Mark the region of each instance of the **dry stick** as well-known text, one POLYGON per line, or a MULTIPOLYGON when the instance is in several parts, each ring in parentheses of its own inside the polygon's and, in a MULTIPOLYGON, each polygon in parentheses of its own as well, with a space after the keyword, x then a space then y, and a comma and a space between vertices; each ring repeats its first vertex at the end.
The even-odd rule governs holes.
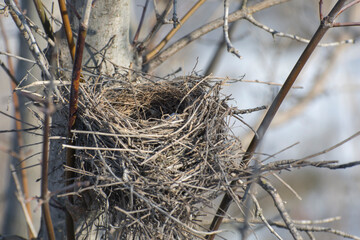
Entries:
MULTIPOLYGON (((15 121, 16 131, 17 129, 16 135, 17 135, 16 139, 18 147, 17 153, 19 157, 21 172, 22 187, 24 192, 25 199, 29 199, 30 195, 29 193, 27 173, 25 168, 26 168, 23 151, 19 147, 23 145, 23 136, 21 131, 22 127, 20 121, 15 121)), ((7 72, 12 80, 11 85, 13 92, 13 101, 15 113, 15 119, 21 119, 20 108, 19 98, 16 92, 14 91, 17 85, 15 75, 12 59, 8 55, 7 60, 9 68, 7 72)), ((9 42, 8 41, 7 34, 4 29, 2 18, 0 20, 1 32, 4 40, 6 52, 10 52, 9 42)), ((26 202, 26 207, 28 215, 30 222, 32 221, 31 207, 30 202, 26 202)), ((28 221, 28 228, 29 238, 36 238, 32 231, 28 221)))
MULTIPOLYGON (((307 226, 309 225, 302 226, 300 225, 301 226, 296 226, 296 229, 299 231, 304 231, 308 233, 311 232, 320 232, 329 233, 340 236, 344 238, 347 238, 356 240, 360 240, 360 238, 356 236, 331 228, 327 227, 307 226)), ((280 228, 287 228, 286 224, 281 223, 279 222, 275 222, 269 221, 269 224, 280 228)), ((295 223, 296 223, 296 221, 292 221, 295 223)))
MULTIPOLYGON (((78 37, 73 68, 70 94, 69 107, 68 134, 68 145, 74 145, 71 130, 74 128, 77 115, 79 93, 79 89, 81 74, 81 69, 83 53, 89 20, 90 16, 92 0, 87 0, 85 5, 85 9, 83 14, 82 21, 79 27, 78 37)), ((75 239, 75 235, 74 224, 73 220, 68 210, 66 213, 66 217, 67 239, 75 239)), ((75 166, 75 150, 68 148, 66 154, 66 165, 72 168, 76 167, 75 166)), ((70 171, 67 171, 65 176, 67 185, 72 185, 73 183, 74 173, 70 171)), ((73 197, 69 196, 70 203, 73 203, 73 197)))
POLYGON ((31 63, 36 63, 36 61, 34 61, 34 60, 21 57, 14 54, 13 54, 6 52, 0 51, 0 54, 3 55, 7 56, 12 57, 19 60, 31 63))
MULTIPOLYGON (((14 75, 13 75, 11 70, 5 65, 3 61, 0 60, 0 64, 3 69, 8 76, 15 85, 15 87, 19 84, 17 80, 14 75)), ((8 64, 10 67, 9 63, 8 64)), ((15 90, 14 88, 13 90, 15 90)))
MULTIPOLYGON (((17 7, 15 4, 14 0, 5 0, 5 2, 9 8, 9 11, 14 21, 28 45, 30 50, 42 72, 43 73, 46 80, 50 80, 52 78, 50 73, 48 69, 49 65, 47 60, 44 54, 40 49, 35 38, 32 33, 30 27, 27 22, 25 17, 17 7)), ((19 56, 19 59, 26 60, 28 59, 20 58, 19 56)), ((5 54, 10 56, 12 55, 10 54, 5 54)), ((6 53, 1 53, 4 54, 6 53)))
POLYGON ((72 59, 73 63, 74 62, 75 56, 75 45, 72 32, 68 14, 66 6, 65 0, 58 0, 59 6, 61 12, 61 16, 63 21, 63 25, 67 40, 68 44, 68 45, 72 59))
POLYGON ((51 103, 50 90, 45 105, 44 121, 43 140, 42 162, 41 181, 42 179, 41 190, 41 199, 44 201, 42 205, 42 210, 44 217, 46 226, 48 233, 49 239, 55 240, 55 235, 54 231, 51 217, 50 213, 49 198, 50 198, 48 188, 48 172, 49 150, 49 141, 50 127, 51 103))
POLYGON ((146 0, 145 6, 144 6, 142 14, 140 20, 137 30, 134 36, 133 43, 131 44, 135 45, 137 43, 139 35, 140 35, 140 33, 142 26, 145 16, 145 15, 149 1, 150 0, 146 0))
POLYGON ((25 217, 29 230, 29 236, 34 236, 30 238, 32 239, 36 237, 36 231, 32 222, 31 213, 32 212, 28 209, 26 201, 26 197, 22 194, 20 183, 15 170, 14 166, 11 164, 10 163, 10 168, 15 184, 17 191, 16 195, 19 201, 24 213, 25 217))
MULTIPOLYGON (((297 77, 312 53, 322 38, 329 28, 331 28, 334 21, 334 17, 336 13, 340 10, 346 1, 347 0, 339 0, 329 14, 329 15, 322 20, 320 25, 310 42, 307 46, 289 75, 287 79, 276 97, 270 107, 254 136, 243 158, 243 164, 245 168, 248 165, 253 155, 256 148, 263 137, 270 124, 281 104, 288 92, 291 88, 297 77)), ((229 193, 225 193, 221 203, 211 225, 210 230, 214 230, 218 229, 222 221, 224 214, 230 206, 232 199, 229 193)), ((231 187, 236 186, 236 181, 231 182, 231 187)), ((212 240, 215 236, 213 235, 208 238, 212 240)))
POLYGON ((257 214, 260 218, 261 220, 273 235, 275 235, 279 240, 283 240, 280 236, 271 226, 265 217, 262 212, 262 209, 258 201, 254 195, 255 194, 250 194, 251 198, 252 198, 255 205, 257 214))
MULTIPOLYGON (((48 200, 48 151, 50 122, 51 92, 51 87, 49 92, 48 90, 48 96, 45 103, 44 124, 43 148, 42 159, 42 170, 41 193, 41 197, 43 201, 42 208, 42 214, 43 214, 48 234, 48 238, 51 240, 55 240, 55 235, 52 222, 50 213, 50 209, 48 200)), ((15 23, 19 29, 24 38, 28 44, 29 48, 35 59, 37 64, 41 68, 43 75, 46 80, 51 80, 53 79, 48 69, 49 64, 48 63, 43 52, 41 51, 39 47, 24 16, 18 8, 13 0, 5 0, 6 5, 9 7, 9 11, 15 23)))
POLYGON ((145 63, 152 59, 157 53, 161 51, 161 50, 167 43, 175 34, 180 28, 189 18, 192 14, 193 15, 196 11, 206 0, 199 0, 185 15, 180 21, 180 24, 179 24, 169 32, 165 38, 149 53, 145 56, 144 63, 145 63))
POLYGON ((277 191, 270 183, 265 180, 261 178, 258 180, 258 184, 273 198, 274 203, 280 214, 291 234, 296 240, 301 240, 303 239, 300 234, 296 228, 294 223, 293 221, 286 210, 284 203, 277 191))
POLYGON ((47 35, 50 39, 54 40, 54 33, 51 25, 50 22, 47 17, 44 9, 43 4, 41 1, 42 0, 34 0, 34 3, 40 19, 43 27, 47 35))
POLYGON ((224 23, 223 27, 224 37, 227 47, 227 51, 233 54, 239 58, 241 58, 241 57, 237 49, 235 48, 231 42, 228 31, 229 30, 228 23, 229 5, 228 0, 224 0, 224 23))
MULTIPOLYGON (((281 32, 271 28, 259 22, 250 14, 249 13, 245 19, 254 25, 270 33, 274 38, 275 36, 280 37, 289 38, 297 41, 303 43, 309 43, 310 41, 311 40, 307 39, 291 34, 281 32)), ((349 39, 340 41, 336 42, 324 43, 319 43, 318 46, 323 47, 332 47, 347 44, 353 44, 355 43, 355 39, 349 39)))
MULTIPOLYGON (((215 68, 218 64, 220 60, 222 55, 222 51, 226 44, 225 38, 224 37, 220 43, 219 43, 215 52, 213 53, 210 64, 207 67, 204 75, 206 76, 211 74, 215 72, 214 71, 215 68)), ((229 28, 228 31, 228 35, 231 37, 236 28, 237 24, 236 23, 238 22, 234 22, 229 28)), ((241 8, 240 9, 241 11, 241 8)))
MULTIPOLYGON (((149 66, 144 66, 150 71, 158 66, 168 58, 186 46, 190 43, 204 35, 209 32, 223 26, 224 22, 223 18, 219 18, 206 24, 190 33, 174 43, 160 53, 155 56, 150 60, 149 60, 147 64, 149 66)), ((290 0, 266 0, 250 7, 246 8, 246 10, 242 9, 235 12, 229 15, 228 22, 233 22, 242 19, 244 19, 247 14, 251 14, 257 12, 275 5, 283 3, 290 0)), ((146 64, 146 62, 143 63, 146 64)))
POLYGON ((152 38, 158 31, 164 23, 165 22, 164 20, 165 18, 169 13, 172 7, 172 2, 170 1, 169 0, 164 10, 161 15, 157 13, 156 6, 156 0, 154 0, 154 8, 157 20, 157 21, 155 25, 144 40, 143 39, 143 44, 146 48, 149 44, 149 42, 152 38))

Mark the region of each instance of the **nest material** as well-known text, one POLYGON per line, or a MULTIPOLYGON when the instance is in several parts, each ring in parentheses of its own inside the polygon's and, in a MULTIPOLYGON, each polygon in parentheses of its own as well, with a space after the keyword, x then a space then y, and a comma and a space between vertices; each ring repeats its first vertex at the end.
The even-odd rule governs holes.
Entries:
POLYGON ((186 77, 168 81, 146 82, 101 89, 96 84, 84 86, 80 104, 80 114, 77 128, 84 131, 75 131, 78 146, 85 146, 77 152, 79 168, 83 170, 79 177, 81 181, 89 178, 94 184, 95 197, 99 202, 103 202, 102 207, 111 218, 103 222, 102 226, 109 230, 110 226, 119 227, 116 234, 122 239, 130 238, 145 239, 185 239, 198 237, 208 230, 200 220, 204 214, 204 208, 212 208, 212 201, 225 191, 226 181, 231 181, 231 175, 239 171, 240 143, 229 131, 228 123, 232 110, 227 104, 228 98, 220 96, 221 82, 209 84, 206 79, 186 77))

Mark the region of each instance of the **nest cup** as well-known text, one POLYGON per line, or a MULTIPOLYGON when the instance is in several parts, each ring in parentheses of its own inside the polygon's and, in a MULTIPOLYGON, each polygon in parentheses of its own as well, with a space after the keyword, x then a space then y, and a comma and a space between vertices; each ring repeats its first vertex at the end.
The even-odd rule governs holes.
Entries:
MULTIPOLYGON (((241 168, 238 161, 241 157, 240 150, 240 142, 228 131, 232 110, 226 102, 230 99, 220 94, 222 82, 209 83, 209 79, 196 77, 183 77, 170 80, 160 80, 156 81, 144 80, 140 83, 126 83, 118 87, 102 87, 99 94, 99 84, 83 84, 79 107, 79 114, 75 131, 76 145, 83 147, 77 153, 78 181, 88 180, 92 183, 91 194, 87 191, 81 193, 92 197, 92 203, 97 202, 96 208, 101 208, 111 217, 98 224, 100 228, 114 232, 122 238, 135 237, 139 239, 182 239, 198 237, 207 230, 204 220, 205 210, 213 209, 212 201, 225 191, 226 181, 230 182, 241 168)), ((87 202, 87 208, 91 208, 87 202)))

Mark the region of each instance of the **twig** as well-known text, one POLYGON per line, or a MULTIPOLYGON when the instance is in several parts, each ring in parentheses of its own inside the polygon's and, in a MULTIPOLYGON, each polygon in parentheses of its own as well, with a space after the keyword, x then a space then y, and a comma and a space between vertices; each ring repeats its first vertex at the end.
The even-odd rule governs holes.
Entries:
POLYGON ((55 43, 53 39, 52 39, 38 26, 29 18, 26 15, 25 17, 26 19, 31 29, 32 29, 39 35, 47 41, 49 45, 50 44, 53 47, 55 47, 55 43))
POLYGON ((42 4, 41 0, 33 0, 37 11, 41 22, 44 29, 47 35, 50 39, 54 40, 54 33, 51 25, 48 19, 44 10, 43 4, 42 4))
POLYGON ((17 86, 19 83, 15 77, 11 72, 9 68, 7 68, 7 67, 4 63, 4 62, 0 60, 0 64, 3 69, 10 78, 12 82, 13 83, 17 86))
POLYGON ((224 37, 227 47, 227 51, 233 54, 239 58, 241 58, 241 57, 238 51, 233 45, 229 37, 228 28, 229 30, 228 23, 229 5, 228 0, 224 0, 224 23, 223 27, 224 37))
POLYGON ((254 195, 252 194, 250 194, 251 198, 252 198, 254 203, 256 207, 256 211, 258 216, 259 216, 261 220, 273 235, 275 235, 279 240, 283 240, 282 239, 278 233, 273 229, 265 217, 262 212, 262 209, 258 201, 254 195))
POLYGON ((360 0, 353 0, 353 1, 349 3, 342 7, 342 8, 337 14, 335 17, 335 18, 339 16, 340 14, 354 5, 360 3, 360 0))
POLYGON ((289 75, 281 89, 274 100, 265 116, 260 125, 249 146, 243 159, 243 163, 246 167, 252 157, 254 152, 260 141, 261 141, 281 104, 297 78, 303 68, 318 44, 329 28, 331 28, 333 23, 335 14, 339 11, 344 4, 346 0, 339 0, 329 14, 321 23, 309 44, 307 46, 289 75))
MULTIPOLYGON (((15 120, 17 148, 17 152, 18 158, 20 165, 20 169, 22 184, 22 188, 24 193, 23 197, 21 193, 21 197, 27 199, 30 197, 26 167, 26 164, 24 160, 24 156, 23 151, 20 146, 24 145, 22 130, 21 120, 17 122, 17 119, 21 119, 20 104, 18 95, 15 91, 16 87, 18 84, 15 75, 12 59, 8 55, 7 60, 9 69, 5 67, 4 62, 0 61, 3 68, 5 70, 12 80, 11 85, 13 92, 13 100, 15 116, 10 118, 15 120)), ((25 213, 25 208, 24 210, 28 224, 29 238, 35 238, 36 235, 30 225, 32 221, 31 205, 30 202, 26 202, 25 205, 27 211, 25 213)), ((0 19, 1 31, 5 44, 5 48, 7 52, 10 52, 10 49, 7 34, 5 30, 3 24, 1 16, 0 19)), ((18 194, 20 194, 20 189, 18 189, 18 194)), ((6 114, 4 115, 11 116, 6 114)), ((23 207, 23 203, 21 203, 23 207)))
MULTIPOLYGON (((151 59, 147 57, 146 58, 147 61, 144 61, 144 69, 151 71, 158 66, 168 58, 186 46, 190 43, 204 35, 209 32, 223 26, 224 22, 223 18, 219 18, 206 24, 190 33, 177 41, 155 56, 151 56, 151 59)), ((266 0, 247 8, 246 10, 239 10, 229 15, 229 20, 228 18, 229 23, 245 18, 246 14, 258 12, 262 10, 281 3, 287 2, 289 0, 266 0)))
POLYGON ((291 191, 299 200, 302 200, 301 196, 285 181, 278 175, 276 173, 272 173, 272 175, 276 178, 291 191))
POLYGON ((0 114, 2 114, 12 119, 14 119, 14 120, 30 126, 34 128, 38 128, 38 127, 32 124, 22 120, 21 118, 17 118, 10 115, 0 110, 0 114))
POLYGON ((3 55, 12 57, 19 60, 31 63, 37 63, 37 62, 31 59, 29 59, 18 56, 17 55, 6 52, 0 51, 0 54, 3 55))
POLYGON ((157 53, 161 51, 161 50, 167 43, 175 34, 180 28, 196 11, 206 0, 198 0, 198 1, 184 16, 180 21, 179 25, 178 25, 170 31, 160 43, 151 51, 145 56, 144 63, 145 63, 152 59, 157 53))
POLYGON ((50 87, 48 95, 45 102, 44 122, 43 139, 42 159, 41 178, 41 199, 43 200, 42 209, 43 214, 48 234, 49 240, 55 240, 55 235, 52 222, 50 211, 49 201, 48 180, 48 171, 49 149, 49 145, 50 123, 50 118, 52 105, 51 104, 51 89, 50 87))
MULTIPOLYGON (((52 88, 50 88, 46 99, 44 117, 43 149, 42 158, 42 172, 41 193, 41 197, 44 202, 42 205, 42 211, 44 218, 48 234, 48 238, 51 240, 55 240, 55 235, 51 218, 49 205, 48 200, 48 160, 50 121, 50 116, 52 109, 51 100, 52 88)), ((37 62, 42 71, 43 75, 46 80, 51 80, 53 79, 48 69, 49 65, 43 53, 40 49, 24 16, 17 7, 13 0, 5 0, 5 2, 9 8, 9 11, 14 21, 28 44, 29 48, 37 62)))
POLYGON ((25 17, 17 7, 14 1, 15 0, 5 0, 5 2, 9 8, 9 11, 13 19, 20 31, 27 43, 31 52, 36 60, 36 63, 39 65, 46 80, 50 80, 52 77, 48 69, 49 65, 44 54, 40 49, 31 31, 30 27, 26 21, 25 17))
POLYGON ((179 21, 177 15, 177 0, 173 0, 173 17, 172 19, 173 23, 173 27, 176 28, 179 23, 179 21))
POLYGON ((320 152, 306 156, 305 157, 298 160, 298 161, 302 161, 316 157, 331 151, 336 148, 344 144, 354 138, 360 135, 360 131, 357 132, 349 137, 338 143, 320 152))
MULTIPOLYGON (((100 147, 96 147, 80 146, 76 146, 67 144, 63 144, 62 146, 63 148, 72 149, 76 149, 81 150, 79 149, 86 150, 92 150, 109 151, 127 152, 135 152, 140 151, 136 149, 132 149, 116 148, 109 148, 103 147, 105 148, 100 147)), ((145 151, 145 150, 142 152, 147 153, 153 153, 153 151, 145 151)), ((96 134, 95 132, 95 134, 93 133, 95 136, 96 134)))
MULTIPOLYGON (((331 233, 342 237, 356 240, 360 240, 360 238, 356 236, 331 228, 327 227, 308 226, 307 225, 303 226, 299 225, 301 226, 296 226, 296 229, 299 231, 312 232, 318 232, 331 233)), ((270 224, 281 228, 288 228, 285 224, 277 222, 270 222, 270 224)))
POLYGON ((270 183, 265 180, 261 178, 258 181, 258 183, 272 198, 276 207, 278 210, 280 214, 291 234, 296 240, 300 240, 304 239, 302 237, 295 226, 284 205, 284 203, 277 191, 270 183))
POLYGON ((149 0, 146 0, 145 6, 144 6, 142 14, 140 20, 137 30, 134 36, 133 43, 131 44, 135 45, 137 43, 138 39, 143 23, 145 16, 146 11, 148 6, 149 0))
POLYGON ((71 57, 73 62, 74 62, 75 56, 75 45, 73 37, 73 35, 69 19, 68 12, 66 6, 65 0, 58 0, 60 10, 62 19, 63 21, 63 25, 66 36, 71 57))
MULTIPOLYGON (((81 22, 79 28, 78 37, 73 68, 71 85, 69 105, 68 135, 68 141, 69 145, 74 145, 71 131, 74 127, 77 116, 78 103, 79 93, 79 88, 81 75, 81 71, 83 52, 85 44, 85 40, 87 32, 88 24, 90 16, 92 0, 87 0, 85 3, 85 7, 81 22)), ((68 211, 67 210, 66 214, 67 238, 71 240, 75 238, 75 234, 74 223, 72 217, 68 211)), ((70 167, 75 167, 75 150, 68 148, 66 154, 66 165, 70 167)), ((65 176, 67 185, 73 185, 74 172, 67 171, 65 176)), ((69 196, 70 203, 73 203, 73 197, 69 196)))
MULTIPOLYGON (((247 20, 254 25, 270 33, 273 37, 277 36, 278 37, 282 37, 289 38, 295 40, 299 42, 305 43, 309 43, 310 41, 311 40, 300 37, 296 35, 280 32, 269 27, 257 21, 252 15, 248 14, 245 19, 247 20)), ((356 40, 352 39, 346 39, 348 40, 337 41, 339 42, 323 43, 319 43, 318 46, 321 47, 332 47, 341 45, 346 44, 354 44, 356 40)))
MULTIPOLYGON (((221 42, 217 45, 217 48, 215 52, 213 53, 210 64, 208 64, 204 75, 206 76, 212 74, 215 68, 218 64, 221 58, 223 50, 226 46, 226 43, 225 38, 222 38, 221 42)), ((235 22, 229 27, 228 32, 229 37, 231 37, 236 28, 238 22, 235 22)), ((240 11, 245 5, 246 7, 246 1, 243 1, 243 3, 239 9, 240 11)))
POLYGON ((294 220, 292 221, 296 224, 302 225, 301 224, 303 225, 308 224, 306 225, 319 224, 328 223, 340 220, 341 218, 340 216, 336 216, 336 217, 327 218, 318 220, 294 220))
POLYGON ((24 197, 23 192, 22 194, 20 183, 15 170, 14 166, 11 164, 10 163, 10 168, 15 184, 17 191, 16 195, 24 213, 27 225, 30 231, 29 236, 33 236, 34 239, 37 236, 35 228, 32 221, 31 212, 29 208, 27 207, 25 203, 26 197, 24 197))
POLYGON ((155 25, 144 40, 143 43, 143 45, 147 46, 149 42, 155 34, 160 28, 164 22, 165 17, 169 14, 170 11, 172 6, 172 2, 171 1, 167 1, 167 4, 164 10, 161 15, 158 14, 156 8, 156 0, 154 0, 154 7, 156 15, 157 21, 155 25))

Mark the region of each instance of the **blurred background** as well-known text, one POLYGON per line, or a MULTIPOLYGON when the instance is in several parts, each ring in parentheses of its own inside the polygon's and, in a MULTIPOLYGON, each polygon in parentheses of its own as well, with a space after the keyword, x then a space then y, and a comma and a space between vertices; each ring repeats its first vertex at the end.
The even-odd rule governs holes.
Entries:
MULTIPOLYGON (((360 114, 360 67, 360 45, 356 42, 332 47, 318 47, 295 83, 297 88, 292 89, 257 151, 260 160, 268 157, 261 154, 274 155, 268 161, 287 159, 298 159, 324 150, 349 137, 360 130, 359 118, 360 114)), ((154 70, 153 75, 164 76, 174 73, 178 76, 195 73, 201 75, 212 73, 215 77, 229 78, 228 84, 224 85, 223 94, 232 96, 233 100, 232 104, 243 110, 265 105, 269 106, 307 44, 287 38, 275 37, 245 20, 230 24, 232 29, 231 38, 233 44, 242 56, 242 60, 227 52, 225 46, 216 51, 223 38, 222 28, 213 31, 187 46, 154 70), (207 69, 216 56, 220 58, 212 69, 207 69), (232 84, 231 79, 243 79, 232 84)), ((325 225, 359 236, 360 209, 360 183, 359 166, 350 169, 336 170, 306 168, 278 173, 301 197, 301 201, 283 184, 274 178, 271 182, 279 191, 292 217, 297 220, 306 219, 313 220, 341 216, 340 220, 325 225)), ((257 21, 279 32, 296 35, 308 39, 312 37, 319 24, 318 0, 298 1, 293 0, 269 8, 253 15, 257 21)), ((17 211, 19 219, 23 219, 21 210, 16 211, 12 204, 17 204, 10 175, 9 164, 11 157, 9 153, 17 136, 12 132, 3 132, 14 128, 14 120, 0 113, 0 159, 0 234, 18 234, 18 229, 26 229, 24 224, 15 219, 17 211), (14 220, 17 225, 14 229, 14 220)), ((207 0, 172 39, 168 45, 208 22, 223 16, 223 0, 207 0)), ((0 39, 0 51, 7 52, 32 59, 25 46, 19 39, 19 33, 11 18, 1 15, 2 33, 0 39), (8 38, 9 49, 7 51, 5 37, 8 38)), ((312 160, 337 160, 341 163, 360 160, 360 138, 356 138, 339 147, 312 160)), ((14 110, 10 80, 5 72, 0 70, 2 83, 0 91, 0 111, 13 116, 14 110)), ((328 43, 359 38, 360 27, 331 28, 321 43, 328 43)), ((29 63, 12 58, 18 79, 25 77, 30 81, 41 78, 38 69, 29 63)), ((153 2, 150 1, 139 41, 143 39, 156 21, 153 2)), ((251 130, 239 122, 234 122, 233 131, 242 141, 245 150, 251 139, 251 130)), ((31 196, 39 196, 40 188, 36 181, 40 176, 39 165, 28 170, 31 196)), ((36 144, 25 149, 27 166, 36 165, 40 163, 40 145, 36 144)), ((266 217, 279 220, 270 198, 259 190, 259 196, 264 196, 260 202, 266 217)), ((136 29, 146 0, 133 0, 132 37, 136 29)), ((342 14, 338 21, 345 22, 360 22, 360 6, 355 6, 342 14)), ((261 111, 245 115, 243 119, 249 125, 256 129, 265 112, 261 111)), ((254 234, 248 239, 277 239, 266 229, 253 227, 254 234)), ((31 1, 19 1, 27 15, 37 23, 38 18, 31 1)), ((228 223, 223 226, 231 231, 222 235, 227 239, 239 239, 238 224, 228 223)), ((177 14, 180 19, 196 1, 195 0, 178 1, 177 14)), ((156 36, 155 46, 174 25, 170 24, 164 26, 156 36)), ((57 2, 46 1, 47 8, 58 18, 57 2)), ((327 14, 336 1, 323 1, 323 15, 327 14)), ((39 138, 33 140, 34 134, 24 134, 25 144, 41 142, 39 138)), ((240 8, 241 1, 230 1, 230 13, 240 8)), ((320 233, 314 235, 321 239, 340 239, 335 236, 320 233)), ((39 216, 40 209, 34 199, 32 203, 35 216, 39 216)), ((27 111, 28 121, 39 121, 27 111)), ((156 1, 159 9, 168 1, 156 1)), ((287 232, 279 230, 286 240, 290 238, 287 232)), ((7 57, 0 54, 0 60, 7 64, 7 57)), ((252 5, 261 1, 249 0, 247 4, 252 5)), ((5 4, 1 1, 1 8, 5 4)))

